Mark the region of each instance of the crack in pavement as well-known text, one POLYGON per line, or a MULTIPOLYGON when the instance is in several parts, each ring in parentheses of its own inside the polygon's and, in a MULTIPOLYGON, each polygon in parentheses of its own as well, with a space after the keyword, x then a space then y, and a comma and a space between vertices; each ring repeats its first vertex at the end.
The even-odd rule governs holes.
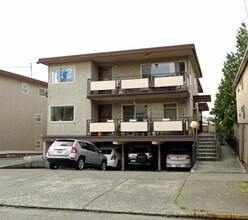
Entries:
POLYGON ((98 199, 102 196, 105 195, 105 194, 119 186, 128 180, 128 179, 129 178, 125 179, 116 185, 105 191, 97 196, 91 201, 86 204, 83 208, 83 210, 85 210, 87 206, 88 206, 92 203, 98 199))

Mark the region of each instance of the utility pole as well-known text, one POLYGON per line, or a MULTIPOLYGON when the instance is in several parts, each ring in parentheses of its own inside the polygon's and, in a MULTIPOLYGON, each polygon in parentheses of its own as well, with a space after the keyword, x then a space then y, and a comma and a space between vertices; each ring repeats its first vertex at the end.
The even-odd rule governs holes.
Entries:
POLYGON ((30 63, 30 65, 31 77, 32 79, 32 63, 30 63))

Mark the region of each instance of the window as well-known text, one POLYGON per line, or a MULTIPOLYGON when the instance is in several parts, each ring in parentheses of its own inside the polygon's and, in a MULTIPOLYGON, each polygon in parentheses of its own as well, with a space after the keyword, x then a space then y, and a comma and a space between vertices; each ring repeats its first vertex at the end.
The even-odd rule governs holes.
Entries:
POLYGON ((35 149, 37 150, 41 150, 41 145, 42 141, 41 140, 37 140, 35 143, 35 149))
POLYGON ((244 88, 243 77, 240 79, 240 82, 241 90, 245 89, 244 88))
POLYGON ((37 123, 41 123, 42 121, 42 114, 37 113, 36 116, 36 121, 37 123))
POLYGON ((243 113, 243 119, 245 119, 245 107, 244 104, 241 108, 241 112, 243 113))
POLYGON ((52 106, 51 109, 51 119, 52 123, 54 121, 74 121, 74 106, 52 106))
POLYGON ((146 64, 142 65, 142 74, 143 78, 148 78, 153 75, 169 75, 180 74, 181 72, 185 72, 185 62, 172 62, 170 63, 162 63, 146 64))
POLYGON ((123 106, 123 120, 125 121, 129 121, 129 119, 133 119, 134 117, 134 105, 125 105, 127 106, 123 106))
POLYGON ((47 96, 47 90, 42 88, 39 88, 39 95, 42 96, 47 96))
POLYGON ((74 67, 70 66, 66 67, 57 67, 51 68, 52 82, 53 83, 63 83, 74 82, 75 72, 74 74, 75 70, 74 72, 74 67))
POLYGON ((164 118, 170 118, 174 119, 177 118, 177 107, 176 103, 171 103, 167 104, 164 104, 164 118))
POLYGON ((29 94, 29 85, 27 84, 22 84, 22 93, 25 94, 29 94))
POLYGON ((148 109, 146 104, 138 104, 134 105, 124 105, 123 108, 123 117, 124 121, 129 121, 131 119, 136 119, 138 121, 147 121, 148 109))

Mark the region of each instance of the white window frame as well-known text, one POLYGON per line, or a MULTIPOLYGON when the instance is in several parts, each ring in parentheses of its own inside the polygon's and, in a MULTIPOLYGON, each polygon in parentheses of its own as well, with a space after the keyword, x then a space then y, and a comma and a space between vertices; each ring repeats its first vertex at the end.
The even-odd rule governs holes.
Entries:
POLYGON ((42 142, 41 140, 36 140, 35 143, 35 150, 41 150, 42 142), (38 147, 37 148, 37 146, 38 146, 38 147))
POLYGON ((29 94, 29 85, 24 83, 22 85, 22 93, 25 94, 29 94))
POLYGON ((68 104, 64 105, 50 105, 49 108, 49 123, 74 123, 75 121, 76 116, 75 115, 75 105, 71 104, 68 104), (52 113, 51 109, 52 111, 52 107, 73 107, 73 120, 71 121, 52 121, 51 119, 52 113))
POLYGON ((38 91, 38 95, 42 97, 46 97, 47 95, 47 89, 43 88, 39 88, 38 91), (41 95, 40 92, 41 90, 44 91, 44 95, 41 95))
POLYGON ((42 114, 40 113, 36 113, 36 123, 42 123, 42 114))
POLYGON ((51 84, 57 85, 64 84, 75 83, 75 66, 73 65, 70 65, 66 66, 55 66, 50 68, 50 80, 51 84), (68 81, 70 82, 64 81, 60 82, 55 80, 55 75, 54 77, 53 70, 56 69, 60 69, 62 68, 72 68, 73 70, 73 81, 68 81))

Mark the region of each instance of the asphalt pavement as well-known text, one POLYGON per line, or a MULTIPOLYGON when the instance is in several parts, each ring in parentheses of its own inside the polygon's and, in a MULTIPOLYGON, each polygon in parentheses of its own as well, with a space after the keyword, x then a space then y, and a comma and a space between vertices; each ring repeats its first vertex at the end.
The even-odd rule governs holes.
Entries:
POLYGON ((199 163, 195 172, 167 171, 158 172, 146 171, 100 171, 92 169, 88 169, 81 171, 77 171, 73 169, 67 169, 51 170, 46 168, 26 169, 0 169, 0 206, 11 207, 36 208, 40 209, 85 211, 105 213, 134 214, 148 216, 187 217, 217 219, 248 219, 248 175, 242 167, 240 163, 228 146, 221 149, 232 158, 224 157, 218 162, 210 162, 204 166, 199 163), (215 171, 211 171, 215 165, 215 171), (241 188, 245 186, 246 191, 241 188))

